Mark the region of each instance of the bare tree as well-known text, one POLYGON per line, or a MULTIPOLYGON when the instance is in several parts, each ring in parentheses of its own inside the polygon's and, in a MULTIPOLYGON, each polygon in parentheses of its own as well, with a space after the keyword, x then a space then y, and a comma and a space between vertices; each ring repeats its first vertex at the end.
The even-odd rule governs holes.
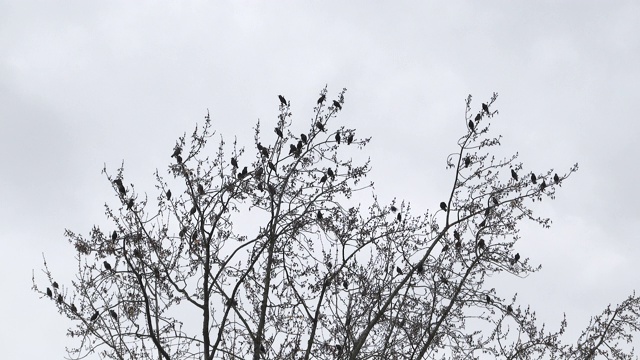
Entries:
POLYGON ((370 183, 363 183, 370 163, 354 164, 349 154, 366 146, 370 139, 359 137, 355 130, 339 125, 336 118, 344 104, 344 90, 334 99, 328 99, 326 87, 321 93, 311 121, 304 130, 295 131, 289 102, 281 95, 279 119, 272 135, 256 125, 254 147, 229 149, 222 139, 214 157, 209 158, 204 147, 214 134, 209 114, 190 137, 181 136, 172 153, 168 180, 156 171, 156 196, 151 199, 126 182, 122 166, 115 175, 105 173, 113 187, 118 206, 105 205, 107 216, 115 228, 105 231, 95 226, 87 237, 66 230, 66 235, 77 251, 78 276, 70 286, 58 286, 44 261, 44 271, 50 285, 43 291, 34 283, 34 290, 52 300, 58 311, 76 322, 69 334, 80 339, 78 347, 68 351, 71 358, 84 358, 94 353, 105 359, 479 359, 483 357, 517 359, 589 359, 601 354, 609 359, 630 359, 634 352, 623 352, 620 340, 629 341, 639 325, 640 300, 634 294, 618 306, 594 318, 575 345, 561 343, 566 321, 554 333, 537 324, 534 312, 511 299, 504 299, 485 284, 486 277, 505 272, 520 278, 539 269, 513 249, 519 238, 519 224, 527 219, 548 228, 550 219, 534 216, 529 203, 550 198, 578 168, 577 163, 565 173, 528 169, 513 156, 501 159, 492 155, 501 137, 489 137, 489 119, 495 115, 496 94, 474 113, 470 96, 466 102, 465 129, 447 163, 452 175, 451 191, 433 202, 435 209, 416 215, 408 202, 378 203, 375 195, 367 207, 356 205, 351 196, 373 191, 370 183))

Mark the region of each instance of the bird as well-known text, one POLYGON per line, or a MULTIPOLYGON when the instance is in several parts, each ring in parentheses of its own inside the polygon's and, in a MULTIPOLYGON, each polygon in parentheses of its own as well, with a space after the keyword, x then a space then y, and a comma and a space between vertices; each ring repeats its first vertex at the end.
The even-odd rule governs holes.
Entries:
POLYGON ((274 127, 274 132, 276 133, 278 137, 282 138, 283 136, 283 134, 281 130, 277 127, 275 129, 274 127))
POLYGON ((347 137, 347 145, 350 145, 354 139, 354 135, 353 133, 351 134, 347 137))
POLYGON ((117 314, 115 311, 111 309, 110 311, 109 309, 109 313, 112 318, 116 320, 118 319, 118 315, 117 314))
POLYGON ((403 275, 403 273, 402 269, 398 266, 397 265, 396 270, 399 275, 403 275))
POLYGON ((181 156, 179 154, 177 157, 176 155, 176 160, 178 164, 182 164, 183 160, 181 156))
POLYGON ((471 165, 471 160, 469 156, 467 156, 466 158, 465 156, 464 165, 465 163, 465 168, 469 167, 470 163, 471 165))
POLYGON ((126 195, 126 190, 123 184, 121 179, 115 179, 114 182, 118 188, 119 191, 122 196, 126 195))
POLYGON ((335 345, 336 350, 338 351, 338 355, 340 355, 342 352, 342 346, 338 344, 339 345, 335 345))
POLYGON ((390 208, 390 209, 392 212, 396 212, 397 210, 397 208, 396 207, 392 205, 390 208))
POLYGON ((442 252, 447 252, 449 250, 449 246, 448 244, 443 247, 442 252))
POLYGON ((543 181, 540 185, 540 190, 543 191, 546 187, 547 186, 545 180, 543 180, 543 181))
POLYGON ((317 219, 319 220, 323 220, 323 215, 321 211, 319 210, 318 209, 317 215, 317 219))
POLYGON ((460 235, 458 231, 456 230, 454 230, 453 234, 455 239, 458 240, 460 240, 460 235))
POLYGON ((335 174, 334 172, 330 167, 327 171, 328 176, 332 178, 332 180, 335 179, 335 174))
POLYGON ((531 175, 531 181, 534 185, 537 184, 537 179, 535 174, 533 172, 531 175))
POLYGON ((492 201, 495 206, 499 205, 499 200, 498 202, 497 198, 493 197, 491 199, 492 201))
POLYGON ((231 159, 231 163, 232 167, 237 168, 238 168, 238 164, 236 158, 232 157, 231 159))
POLYGON ((270 161, 268 162, 268 166, 273 172, 277 172, 277 169, 275 165, 270 161))
POLYGON ((54 287, 52 288, 58 289, 59 287, 58 283, 54 281, 52 285, 54 287))
POLYGON ((278 96, 278 97, 282 105, 285 106, 287 105, 287 102, 285 98, 283 97, 285 96, 279 95, 278 96))
POLYGON ((511 305, 508 305, 507 308, 507 313, 512 313, 513 311, 513 309, 511 305))
POLYGON ((52 291, 51 289, 47 287, 46 292, 47 296, 51 298, 52 296, 52 291))
POLYGON ((560 180, 560 179, 557 173, 555 174, 554 175, 554 179, 553 177, 555 184, 559 184, 560 180))
POLYGON ((268 184, 267 187, 269 192, 271 196, 274 196, 276 194, 276 190, 274 186, 272 184, 268 184))
POLYGON ((96 320, 99 316, 99 312, 97 311, 91 316, 90 321, 92 322, 96 320))
POLYGON ((264 157, 268 157, 268 149, 265 147, 260 144, 262 143, 258 143, 258 149, 264 157))
POLYGON ((478 113, 475 118, 475 121, 477 121, 481 120, 482 116, 482 113, 478 113))
POLYGON ((307 136, 305 134, 301 134, 301 141, 305 144, 307 144, 308 140, 307 136))
POLYGON ((339 145, 341 141, 341 139, 339 131, 337 131, 335 136, 335 140, 339 145))
POLYGON ((402 219, 402 217, 401 213, 398 213, 397 216, 397 221, 401 221, 402 219))
POLYGON ((440 204, 440 208, 445 211, 447 210, 447 204, 445 202, 441 202, 440 204))
POLYGON ((486 219, 484 219, 479 225, 479 227, 485 227, 486 225, 486 219))
POLYGON ((486 301, 488 304, 492 304, 493 302, 493 301, 489 295, 486 295, 486 301))
POLYGON ((340 103, 336 100, 333 100, 333 106, 339 110, 341 110, 341 108, 342 108, 340 103))
POLYGON ((521 254, 517 253, 516 254, 514 257, 515 262, 519 261, 520 257, 520 255, 521 254))
POLYGON ((262 192, 263 190, 264 192, 264 186, 262 182, 258 183, 257 189, 262 192))
POLYGON ((298 151, 296 145, 294 144, 290 144, 290 148, 289 155, 295 155, 297 152, 298 151))
POLYGON ((518 181, 518 176, 514 169, 511 169, 511 177, 516 181, 518 181))
POLYGON ((130 210, 133 208, 134 204, 134 199, 132 198, 128 200, 127 205, 127 209, 130 210))
POLYGON ((469 129, 473 132, 475 132, 475 129, 474 124, 472 120, 469 120, 468 125, 469 129))
POLYGON ((424 271, 424 267, 422 262, 420 262, 419 264, 418 262, 417 268, 416 270, 418 274, 422 274, 424 271))
POLYGON ((262 353, 266 353, 266 350, 262 344, 260 346, 260 350, 262 353))
POLYGON ((76 304, 72 304, 71 306, 71 310, 73 313, 77 313, 77 309, 75 305, 76 304))
POLYGON ((260 167, 256 169, 254 174, 256 178, 261 178, 264 172, 264 169, 261 167, 260 167))
POLYGON ((57 298, 57 302, 60 303, 64 302, 63 301, 63 299, 62 295, 59 294, 57 298))
POLYGON ((240 174, 241 175, 243 176, 240 178, 245 178, 243 177, 247 176, 248 172, 248 170, 247 166, 245 166, 240 174))
POLYGON ((457 250, 461 249, 462 245, 461 240, 458 240, 455 244, 456 249, 459 249, 457 250))
POLYGON ((195 230, 192 234, 191 238, 193 242, 194 241, 197 240, 198 234, 197 230, 196 232, 195 230))
POLYGON ((478 242, 478 248, 483 249, 485 248, 485 241, 482 239, 481 238, 478 242))
POLYGON ((297 152, 300 153, 302 149, 303 145, 302 141, 300 140, 299 140, 296 147, 297 147, 297 152))
POLYGON ((112 241, 115 241, 117 238, 117 232, 114 230, 111 236, 112 241))
POLYGON ((489 108, 487 104, 485 103, 483 103, 482 106, 483 111, 485 111, 488 115, 489 111, 489 108))
POLYGON ((198 208, 194 205, 190 210, 190 215, 194 215, 196 213, 197 209, 198 208))
POLYGON ((181 238, 186 234, 187 229, 188 228, 184 227, 180 230, 179 235, 180 239, 181 238))
POLYGON ((347 280, 344 280, 342 285, 344 285, 342 286, 346 289, 348 289, 349 284, 347 280))
POLYGON ((327 180, 327 175, 325 174, 321 177, 320 182, 321 183, 325 183, 327 180))
POLYGON ((112 268, 110 264, 105 260, 103 263, 104 266, 106 270, 110 271, 111 269, 112 271, 112 268))
POLYGON ((323 103, 325 101, 326 97, 325 95, 321 95, 317 101, 318 106, 319 105, 323 103))
POLYGON ((176 145, 176 149, 175 147, 173 154, 172 153, 171 157, 176 157, 180 155, 182 150, 181 147, 177 147, 176 145))
POLYGON ((202 185, 203 184, 198 184, 197 187, 197 191, 199 195, 205 195, 205 191, 202 185))
POLYGON ((324 125, 320 122, 318 122, 317 121, 316 126, 320 131, 326 132, 324 125))
POLYGON ((134 256, 138 258, 142 258, 142 255, 139 249, 134 249, 134 256))

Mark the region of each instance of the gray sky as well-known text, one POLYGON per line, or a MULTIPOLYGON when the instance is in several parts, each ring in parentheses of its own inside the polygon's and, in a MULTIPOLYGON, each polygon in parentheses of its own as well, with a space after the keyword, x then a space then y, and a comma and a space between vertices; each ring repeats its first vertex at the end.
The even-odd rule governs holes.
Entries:
POLYGON ((176 137, 192 130, 209 108, 216 129, 230 141, 236 135, 240 143, 252 147, 253 127, 259 117, 267 129, 276 121, 279 93, 290 99, 296 121, 307 124, 319 91, 328 83, 331 97, 344 87, 348 89, 341 120, 374 139, 364 155, 372 158, 374 170, 371 175, 382 203, 395 197, 411 201, 415 211, 436 208, 449 189, 452 172, 445 170, 445 157, 456 150, 456 140, 465 131, 464 98, 472 93, 477 107, 495 91, 500 94, 496 107, 501 114, 492 120, 494 134, 504 134, 502 152, 518 152, 527 170, 542 171, 550 167, 563 172, 578 161, 581 169, 564 184, 555 201, 544 201, 538 212, 555 220, 550 231, 526 225, 517 251, 544 269, 524 280, 495 279, 504 298, 519 292, 518 304, 531 304, 540 319, 555 329, 566 311, 569 322, 568 339, 575 339, 591 315, 599 314, 609 302, 618 303, 639 286, 637 256, 640 252, 637 230, 640 226, 637 112, 640 93, 640 2, 580 1, 353 2, 319 1, 252 2, 0 1, 0 151, 4 159, 0 179, 0 273, 1 279, 0 316, 3 359, 63 358, 68 322, 57 314, 54 306, 30 291, 32 270, 43 286, 42 252, 60 283, 70 283, 77 268, 74 250, 63 237, 65 227, 86 235, 94 224, 106 226, 103 204, 114 201, 111 186, 100 173, 104 164, 114 172, 124 158, 127 181, 153 194, 153 170, 166 168, 176 137))

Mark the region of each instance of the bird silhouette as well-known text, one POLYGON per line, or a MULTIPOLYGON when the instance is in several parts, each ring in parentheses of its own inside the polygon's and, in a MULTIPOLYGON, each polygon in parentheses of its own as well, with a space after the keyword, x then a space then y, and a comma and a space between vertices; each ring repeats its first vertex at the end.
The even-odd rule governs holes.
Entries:
POLYGON ((177 157, 176 155, 176 160, 178 164, 182 164, 183 160, 181 156, 179 154, 177 157))
POLYGON ((343 109, 342 108, 341 105, 337 100, 333 100, 333 106, 339 110, 343 109))
POLYGON ((478 242, 478 248, 483 249, 485 248, 485 241, 482 239, 481 238, 478 242))
POLYGON ((281 130, 277 127, 275 129, 274 127, 274 132, 276 133, 278 137, 282 138, 283 136, 283 134, 281 130))
POLYGON ((260 346, 260 350, 262 353, 266 353, 266 350, 262 344, 260 346))
POLYGON ((335 179, 335 175, 334 171, 330 168, 328 168, 327 172, 328 176, 332 178, 332 180, 335 179))
POLYGON ((486 226, 486 219, 485 219, 479 224, 479 228, 480 226, 481 228, 486 226))
POLYGON ((469 129, 473 132, 475 132, 475 128, 474 124, 472 120, 469 120, 468 125, 469 129))
POLYGON ((111 236, 112 241, 115 241, 117 238, 117 232, 114 230, 111 236))
POLYGON ((445 202, 441 202, 440 204, 440 208, 445 211, 447 210, 447 204, 445 202))
POLYGON ((560 180, 560 179, 557 173, 555 174, 554 175, 554 182, 555 184, 559 184, 560 180))
POLYGON ((300 153, 302 149, 303 145, 302 141, 300 140, 299 140, 296 147, 297 148, 297 152, 300 153))
POLYGON ((75 305, 76 304, 72 304, 71 306, 71 310, 73 313, 77 313, 77 309, 75 305))
POLYGON ((142 258, 142 254, 139 249, 134 249, 134 256, 138 258, 142 258))
POLYGON ((179 235, 180 238, 184 237, 185 233, 186 235, 187 229, 188 228, 184 227, 180 230, 179 235))
POLYGON ((127 205, 127 209, 130 210, 133 208, 134 204, 134 199, 132 198, 128 200, 127 205))
POLYGON ((105 260, 103 263, 105 269, 109 271, 113 269, 112 268, 110 264, 105 260))
POLYGON ((402 220, 402 216, 401 213, 398 213, 397 216, 397 221, 401 222, 400 221, 402 220))
POLYGON ((462 244, 461 240, 458 240, 455 244, 456 249, 459 249, 457 250, 461 249, 462 245, 462 244))
POLYGON ((262 182, 259 182, 257 188, 258 190, 262 192, 264 190, 264 186, 262 182))
POLYGON ((493 203, 495 206, 499 205, 499 202, 497 198, 493 197, 491 199, 493 203))
POLYGON ((471 165, 471 160, 469 156, 467 156, 466 158, 465 156, 464 165, 465 163, 465 168, 469 167, 470 163, 471 165))
POLYGON ((117 179, 113 181, 116 185, 118 189, 120 194, 123 196, 127 195, 126 194, 126 190, 121 180, 122 179, 117 179))
POLYGON ((261 167, 260 167, 256 169, 254 174, 256 178, 261 178, 264 172, 264 169, 261 167))
POLYGON ((323 215, 321 211, 319 210, 318 209, 317 215, 317 219, 319 220, 323 220, 323 215))
POLYGON ((112 318, 116 320, 118 320, 118 316, 116 312, 115 311, 111 309, 110 311, 109 309, 109 313, 112 318))
POLYGON ((285 106, 287 105, 287 101, 286 100, 282 95, 278 95, 278 97, 282 105, 285 106))
POLYGON ((194 205, 190 210, 190 215, 194 215, 196 213, 197 209, 198 208, 194 205))
POLYGON ((447 252, 449 249, 449 245, 447 244, 443 247, 442 252, 447 252))
POLYGON ((454 230, 453 234, 455 239, 458 240, 460 240, 460 235, 458 231, 456 230, 454 230))
POLYGON ((424 267, 422 262, 418 263, 416 271, 418 274, 422 274, 424 271, 424 267))
POLYGON ((277 169, 275 165, 270 161, 268 162, 268 166, 273 172, 277 172, 277 169))
POLYGON ((489 113, 489 108, 487 104, 485 103, 483 103, 482 106, 483 111, 485 111, 488 115, 489 113))
POLYGON ((518 253, 516 253, 514 257, 515 262, 519 261, 520 257, 520 254, 518 253))
POLYGON ((390 208, 390 209, 392 212, 396 212, 397 210, 397 208, 396 207, 392 205, 390 208))
POLYGON ((531 181, 534 185, 537 184, 537 179, 535 174, 533 172, 531 175, 531 181))
POLYGON ((518 176, 514 169, 511 169, 511 174, 512 178, 516 181, 518 181, 518 176))
POLYGON ((327 180, 327 175, 325 174, 321 177, 320 182, 321 183, 325 183, 327 180))
POLYGON ((486 295, 486 301, 488 304, 492 304, 493 302, 493 301, 489 295, 486 295))
POLYGON ((403 273, 402 269, 398 266, 397 265, 396 270, 399 275, 403 275, 403 273))
POLYGON ((341 141, 340 133, 338 132, 337 132, 336 131, 335 140, 339 145, 341 141))
POLYGON ((197 191, 199 195, 205 195, 205 191, 202 185, 200 184, 198 184, 197 187, 197 191))
POLYGON ((54 281, 52 285, 54 287, 52 288, 58 289, 59 287, 58 283, 54 281))
POLYGON ((91 316, 90 321, 92 322, 96 320, 99 316, 99 312, 97 311, 91 316))
POLYGON ((507 313, 512 313, 513 311, 513 309, 511 305, 508 305, 507 308, 507 313))
POLYGON ((174 150, 174 151, 171 156, 172 157, 176 157, 180 155, 182 150, 180 147, 176 147, 174 150))
POLYGON ((171 190, 167 190, 166 195, 167 200, 170 200, 172 195, 171 190))
POLYGON ((317 121, 316 126, 320 131, 325 132, 326 132, 324 125, 320 122, 318 122, 317 121))
POLYGON ((351 134, 347 137, 347 145, 350 145, 354 139, 354 135, 353 133, 351 134))
POLYGON ((307 136, 305 134, 301 134, 301 141, 305 144, 307 144, 308 140, 307 136))
POLYGON ((268 191, 269 192, 271 196, 275 196, 276 192, 276 191, 275 187, 271 184, 269 184, 267 185, 268 191))
POLYGON ((245 175, 246 177, 248 173, 248 168, 245 166, 240 174, 241 174, 244 179, 245 175))
POLYGON ((545 180, 543 180, 543 181, 540 185, 540 190, 543 191, 546 187, 547 186, 545 180))
POLYGON ((295 155, 297 152, 298 151, 296 145, 292 144, 290 144, 290 148, 289 155, 295 155))
POLYGON ((349 284, 347 280, 345 280, 344 279, 343 284, 344 289, 348 289, 349 284))
POLYGON ((46 292, 47 296, 51 298, 52 296, 52 291, 51 289, 47 287, 46 290, 46 292))
POLYGON ((326 97, 325 95, 321 95, 317 101, 318 106, 319 105, 323 103, 325 101, 326 97))
POLYGON ((237 168, 238 168, 238 164, 236 158, 232 157, 231 159, 231 163, 232 167, 237 168))
POLYGON ((482 113, 478 113, 475 118, 475 120, 476 122, 481 120, 482 116, 482 113))
POLYGON ((62 295, 59 294, 57 298, 57 302, 60 304, 61 303, 63 303, 63 299, 62 295))

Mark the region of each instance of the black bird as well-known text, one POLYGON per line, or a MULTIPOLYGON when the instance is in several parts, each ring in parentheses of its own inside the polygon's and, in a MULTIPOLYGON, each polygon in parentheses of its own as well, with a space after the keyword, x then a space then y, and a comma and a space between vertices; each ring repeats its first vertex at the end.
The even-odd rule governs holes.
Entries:
POLYGON ((238 164, 236 158, 231 157, 233 158, 231 158, 231 163, 232 167, 237 168, 238 168, 238 164))
POLYGON ((260 182, 257 187, 258 190, 262 192, 263 190, 264 192, 264 186, 262 182, 260 182))
POLYGON ((490 213, 491 208, 486 208, 484 214, 485 217, 487 217, 490 213))
POLYGON ((544 179, 540 186, 540 190, 543 191, 546 187, 547 186, 545 181, 544 179))
POLYGON ((264 172, 264 169, 261 167, 260 167, 256 169, 254 174, 256 178, 261 178, 264 172))
POLYGON ((447 204, 445 202, 441 202, 440 204, 440 208, 445 211, 447 210, 447 204))
POLYGON ((138 258, 142 258, 142 255, 139 249, 134 249, 134 256, 138 258))
POLYGON ((456 249, 458 249, 459 250, 462 246, 461 240, 458 240, 455 244, 456 249))
POLYGON ((303 145, 302 141, 299 140, 296 147, 297 148, 297 152, 300 153, 302 149, 303 145))
POLYGON ((180 147, 176 147, 174 150, 173 155, 172 153, 171 157, 176 157, 180 155, 182 150, 180 147))
POLYGON ((329 176, 333 179, 331 180, 335 179, 335 174, 331 168, 330 167, 327 171, 328 176, 329 176))
POLYGON ((276 192, 276 191, 275 187, 271 184, 268 184, 267 187, 269 192, 271 196, 275 196, 276 192))
POLYGON ((194 205, 190 210, 190 215, 194 215, 196 213, 197 209, 198 208, 194 205))
POLYGON ((392 205, 390 208, 390 209, 392 212, 396 212, 397 210, 397 208, 396 207, 392 205))
POLYGON ((262 353, 266 353, 266 350, 262 344, 260 346, 260 350, 262 353))
POLYGON ((467 156, 464 161, 465 167, 465 168, 469 167, 470 163, 471 165, 471 160, 469 156, 467 156))
POLYGON ((268 166, 273 172, 277 172, 277 169, 275 165, 270 161, 268 162, 268 166))
POLYGON ((287 105, 287 101, 286 100, 282 95, 278 95, 278 97, 282 105, 285 106, 287 105))
POLYGON ((349 284, 347 280, 345 280, 344 279, 343 284, 344 289, 348 289, 349 284))
POLYGON ((443 247, 442 252, 447 252, 449 250, 449 246, 448 244, 443 247))
POLYGON ((325 101, 326 97, 325 95, 321 95, 317 101, 318 106, 319 105, 323 103, 325 101))
POLYGON ((127 205, 127 209, 130 210, 133 208, 134 203, 134 199, 132 198, 128 200, 127 205))
POLYGON ((158 268, 156 267, 154 267, 153 270, 154 275, 157 279, 158 278, 160 277, 160 273, 158 268))
POLYGON ((305 134, 301 134, 301 141, 305 144, 307 144, 308 140, 307 136, 305 134))
POLYGON ((455 239, 458 240, 460 240, 460 235, 458 231, 456 230, 454 230, 453 234, 455 239))
POLYGON ((57 298, 57 302, 59 303, 63 303, 63 299, 62 295, 59 294, 57 298))
POLYGON ((112 271, 112 268, 110 264, 105 260, 103 263, 104 266, 106 270, 110 271, 111 269, 112 271))
POLYGON ((77 313, 77 309, 75 305, 76 304, 72 304, 71 306, 71 310, 73 313, 77 313))
POLYGON ((242 175, 242 178, 245 178, 243 177, 247 176, 248 172, 248 168, 245 166, 240 174, 242 175))
POLYGON ((170 200, 172 195, 171 192, 171 190, 167 190, 166 196, 167 200, 170 200))
POLYGON ((176 160, 178 164, 182 164, 183 160, 181 156, 179 154, 177 157, 176 155, 176 160))
POLYGON ((121 180, 122 179, 115 179, 114 182, 118 188, 119 191, 122 196, 126 195, 126 190, 121 180))
POLYGON ((319 220, 323 220, 323 215, 321 211, 319 210, 318 209, 317 215, 317 219, 319 220))
POLYGON ((342 108, 340 103, 336 100, 333 100, 333 106, 339 110, 341 110, 341 108, 342 108))
POLYGON ((485 241, 482 239, 480 239, 477 246, 479 247, 477 248, 484 249, 485 247, 485 241))
POLYGON ((51 289, 47 287, 46 292, 47 296, 51 298, 52 296, 52 291, 51 289))
POLYGON ((269 153, 267 148, 266 147, 262 147, 262 149, 260 149, 262 156, 267 157, 269 156, 269 153))
POLYGON ((58 289, 59 287, 58 283, 54 281, 52 285, 55 289, 58 289))
POLYGON ((555 184, 559 184, 560 180, 560 179, 557 173, 555 174, 554 175, 554 179, 553 177, 555 184))
POLYGON ((337 351, 338 351, 338 355, 340 355, 342 352, 342 346, 338 344, 338 345, 335 346, 337 351))
POLYGON ((290 148, 289 155, 295 155, 297 152, 298 151, 296 145, 292 144, 290 144, 290 148))
POLYGON ((531 181, 534 185, 537 184, 537 179, 534 173, 532 173, 531 176, 531 181))
POLYGON ((516 181, 518 181, 518 176, 514 169, 511 169, 511 174, 512 178, 516 181))
POLYGON ((99 316, 99 312, 97 311, 91 316, 90 321, 92 322, 96 320, 99 316))
POLYGON ((278 137, 282 138, 283 136, 283 134, 281 130, 277 127, 274 130, 274 131, 277 135, 278 137))
POLYGON ((482 106, 483 111, 485 111, 488 115, 489 113, 489 108, 487 104, 485 103, 483 103, 482 106))
POLYGON ((117 238, 117 232, 114 230, 111 236, 112 241, 115 241, 117 238))
POLYGON ((118 320, 118 316, 116 312, 113 310, 109 310, 109 313, 112 318, 116 320, 118 320))
POLYGON ((491 198, 493 203, 495 206, 499 205, 499 200, 498 202, 497 198, 493 197, 491 198))
POLYGON ((515 257, 514 255, 514 261, 517 262, 518 262, 520 258, 520 254, 519 253, 516 253, 515 257))
POLYGON ((198 236, 198 232, 196 231, 195 230, 192 234, 191 239, 192 241, 196 241, 198 236))
POLYGON ((421 262, 417 265, 417 269, 416 270, 418 274, 422 274, 424 271, 424 267, 422 262, 421 262))
POLYGON ((475 118, 475 121, 477 121, 481 120, 482 116, 482 113, 478 113, 475 118))
POLYGON ((511 305, 508 305, 507 308, 507 313, 512 313, 513 311, 513 309, 511 305))
POLYGON ((188 228, 184 227, 180 230, 179 235, 180 239, 181 238, 186 234, 187 229, 188 228))
POLYGON ((323 132, 326 132, 324 125, 320 122, 317 122, 316 125, 317 128, 323 132))
POLYGON ((485 227, 486 225, 486 219, 484 219, 479 225, 479 227, 485 227))
POLYGON ((340 144, 341 140, 340 133, 338 132, 336 132, 335 139, 338 144, 340 144))
POLYGON ((354 134, 350 134, 347 138, 347 145, 350 145, 352 142, 354 138, 354 134))
POLYGON ((493 301, 489 295, 486 295, 486 300, 487 304, 492 304, 493 302, 493 301))
POLYGON ((397 216, 397 221, 401 221, 402 219, 402 217, 401 213, 398 213, 397 216))
POLYGON ((205 191, 202 185, 200 184, 198 184, 197 187, 197 191, 199 195, 205 195, 205 191))
POLYGON ((399 275, 403 275, 402 269, 398 266, 397 265, 396 270, 399 275))
POLYGON ((327 175, 325 174, 321 177, 320 182, 321 183, 325 183, 327 180, 327 175))
POLYGON ((468 125, 469 129, 473 132, 475 132, 475 129, 474 124, 472 120, 469 120, 468 125))

